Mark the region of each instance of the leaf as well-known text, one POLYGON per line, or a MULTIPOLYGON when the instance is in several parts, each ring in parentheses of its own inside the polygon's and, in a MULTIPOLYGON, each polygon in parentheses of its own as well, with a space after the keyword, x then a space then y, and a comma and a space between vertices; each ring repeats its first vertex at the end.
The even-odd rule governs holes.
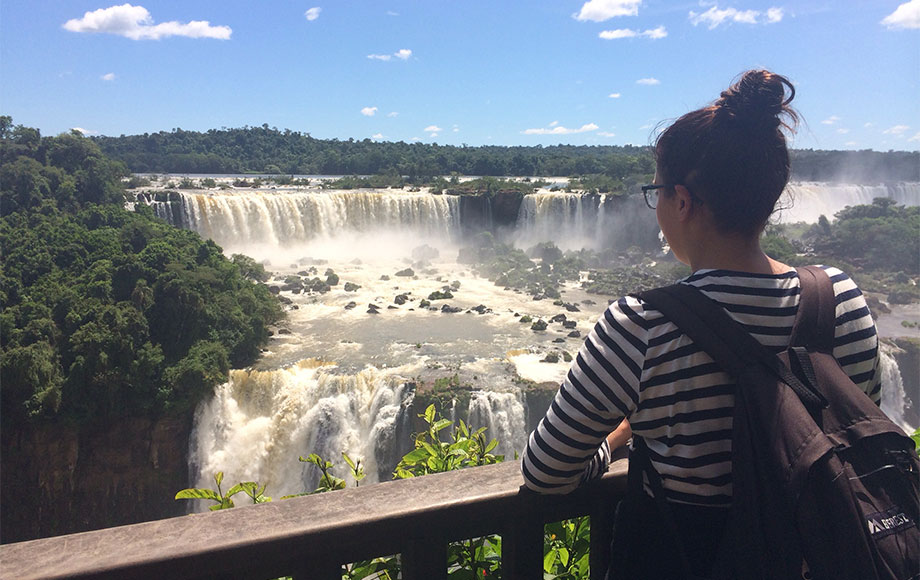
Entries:
MULTIPOLYGON (((240 483, 235 485, 226 493, 225 497, 229 498, 234 495, 247 489, 240 483)), ((248 482, 253 484, 254 486, 255 484, 251 482, 248 482)))
POLYGON ((430 455, 428 451, 422 447, 414 450, 402 457, 402 462, 408 464, 414 464, 427 459, 430 455))
POLYGON ((553 572, 554 565, 558 558, 558 551, 554 549, 550 549, 544 557, 543 564, 543 568, 545 572, 549 573, 553 572))
POLYGON ((441 455, 440 450, 436 448, 428 442, 422 442, 422 448, 427 452, 429 456, 436 457, 441 455))
POLYGON ((486 447, 484 451, 483 452, 484 454, 489 452, 495 448, 498 444, 498 440, 496 439, 492 439, 486 447))
POLYGON ((357 471, 357 469, 354 461, 344 452, 343 451, 342 455, 349 467, 352 471, 357 471))
POLYGON ((435 419, 436 413, 434 404, 430 404, 426 409, 424 413, 424 417, 426 421, 429 425, 433 423, 435 419))
POLYGON ((189 488, 180 491, 176 494, 175 499, 204 499, 221 502, 221 497, 214 491, 209 489, 193 488, 189 488))
POLYGON ((215 475, 215 479, 218 487, 221 485, 224 475, 225 474, 221 471, 220 471, 215 475))
POLYGON ((432 427, 435 432, 439 432, 444 429, 450 427, 453 423, 450 419, 441 419, 436 422, 432 427))

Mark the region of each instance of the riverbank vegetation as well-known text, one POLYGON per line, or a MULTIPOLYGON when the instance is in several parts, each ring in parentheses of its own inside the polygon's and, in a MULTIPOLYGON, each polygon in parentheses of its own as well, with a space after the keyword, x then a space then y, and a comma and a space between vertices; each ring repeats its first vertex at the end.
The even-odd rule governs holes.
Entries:
POLYGON ((76 132, 43 139, 35 129, 12 125, 11 118, 3 116, 0 137, 0 235, 5 253, 0 277, 0 361, 3 426, 6 431, 21 423, 62 420, 72 424, 104 424, 120 417, 154 415, 168 411, 189 411, 218 384, 226 380, 229 369, 253 363, 269 336, 268 326, 282 315, 277 301, 257 279, 264 276, 261 266, 242 256, 226 259, 218 245, 155 218, 149 208, 139 205, 136 212, 126 210, 122 178, 128 174, 125 166, 104 156, 97 144, 76 132))
POLYGON ((794 265, 821 263, 839 267, 853 278, 862 290, 886 295, 890 304, 906 304, 920 300, 920 288, 917 284, 920 274, 920 207, 899 205, 891 199, 877 198, 870 204, 847 207, 835 214, 833 222, 822 216, 816 224, 797 224, 770 226, 765 237, 765 248, 773 257, 794 265))
MULTIPOLYGON (((264 124, 260 127, 224 128, 200 132, 178 129, 140 135, 93 138, 105 154, 122 162, 134 173, 204 173, 219 174, 254 173, 300 175, 375 175, 429 177, 450 175, 501 176, 592 176, 596 182, 602 175, 624 184, 630 175, 654 174, 653 154, 647 146, 482 146, 478 147, 364 140, 321 140, 304 133, 278 129, 264 124)), ((878 183, 886 181, 920 181, 920 152, 830 151, 798 150, 793 152, 793 179, 804 181, 845 181, 853 183, 878 183)))

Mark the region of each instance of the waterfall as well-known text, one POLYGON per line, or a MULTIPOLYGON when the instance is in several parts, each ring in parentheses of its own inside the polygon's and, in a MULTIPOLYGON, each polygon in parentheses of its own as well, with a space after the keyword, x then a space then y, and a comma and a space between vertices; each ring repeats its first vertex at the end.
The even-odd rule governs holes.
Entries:
POLYGON ((920 205, 920 183, 907 182, 875 185, 842 184, 810 182, 789 183, 780 201, 781 210, 778 216, 779 221, 784 223, 803 222, 815 223, 822 214, 832 220, 835 213, 847 206, 871 204, 874 198, 890 198, 899 204, 911 206, 920 205))
POLYGON ((469 423, 472 428, 487 427, 485 434, 488 440, 497 439, 499 444, 492 453, 504 455, 506 460, 513 460, 515 451, 523 449, 528 435, 525 424, 525 409, 522 395, 519 391, 509 392, 473 391, 469 405, 469 423))
POLYGON ((215 472, 224 471, 226 482, 256 481, 267 486, 267 494, 274 496, 311 491, 317 484, 320 472, 314 466, 297 461, 299 456, 316 453, 336 466, 335 475, 345 478, 348 470, 340 453, 345 452, 354 459, 362 459, 368 482, 390 479, 389 475, 409 444, 409 418, 406 410, 412 394, 403 378, 370 367, 354 375, 334 375, 335 367, 312 359, 281 369, 268 371, 233 370, 228 382, 218 387, 212 399, 200 405, 196 413, 191 444, 191 480, 196 486, 211 487, 215 472))
POLYGON ((893 347, 883 342, 880 349, 880 368, 882 384, 882 393, 881 408, 889 418, 908 433, 912 433, 918 426, 909 424, 905 416, 905 412, 911 403, 906 394, 900 370, 896 361, 891 351, 893 347))
POLYGON ((244 192, 180 192, 180 202, 155 203, 155 213, 176 225, 191 229, 223 246, 239 247, 250 244, 289 245, 351 232, 394 231, 409 231, 423 236, 454 239, 459 235, 459 197, 416 192, 363 190, 349 191, 338 190, 325 192, 307 191, 248 190, 244 192), (181 209, 177 210, 168 206, 178 204, 181 209))
POLYGON ((608 237, 609 230, 608 217, 604 209, 606 196, 588 195, 577 193, 553 192, 544 192, 525 195, 518 213, 516 245, 525 248, 544 242, 552 241, 563 250, 577 250, 583 248, 599 249, 603 247, 608 237))

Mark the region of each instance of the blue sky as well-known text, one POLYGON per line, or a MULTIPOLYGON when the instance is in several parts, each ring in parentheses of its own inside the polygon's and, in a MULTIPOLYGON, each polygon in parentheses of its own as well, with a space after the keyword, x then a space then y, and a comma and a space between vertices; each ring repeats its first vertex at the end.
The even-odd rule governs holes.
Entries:
POLYGON ((711 101, 743 70, 765 67, 790 77, 798 91, 794 104, 805 119, 793 144, 798 148, 920 150, 920 0, 702 0, 532 0, 404 0, 264 0, 257 2, 186 0, 133 0, 136 4, 117 4, 112 0, 3 0, 0 4, 0 112, 47 135, 79 128, 92 135, 136 134, 178 128, 194 130, 264 124, 327 138, 433 142, 458 145, 649 144, 656 126, 711 101))

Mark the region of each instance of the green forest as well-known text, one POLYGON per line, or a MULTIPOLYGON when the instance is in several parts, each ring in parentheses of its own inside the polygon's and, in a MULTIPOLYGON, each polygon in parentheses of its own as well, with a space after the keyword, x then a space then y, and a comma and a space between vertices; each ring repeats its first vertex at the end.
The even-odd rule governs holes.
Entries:
POLYGON ((5 430, 27 422, 62 420, 78 425, 107 422, 123 416, 151 416, 170 411, 188 411, 217 384, 226 381, 228 370, 254 362, 269 337, 268 325, 281 318, 280 304, 258 280, 265 274, 260 265, 243 256, 225 257, 220 247, 190 231, 179 230, 154 217, 149 208, 139 205, 137 213, 126 210, 122 178, 129 174, 125 166, 104 156, 97 144, 76 132, 43 138, 35 129, 13 125, 9 116, 0 118, 0 237, 4 251, 0 284, 0 373, 0 399, 5 430))
MULTIPOLYGON (((631 175, 654 173, 654 159, 650 147, 628 145, 624 146, 461 146, 364 140, 321 140, 304 133, 278 129, 265 124, 260 127, 225 128, 199 132, 176 129, 141 135, 92 138, 106 155, 123 163, 134 173, 191 173, 234 174, 239 173, 319 175, 387 175, 426 178, 455 174, 485 176, 577 176, 600 175, 621 180, 631 175)), ((920 181, 920 152, 899 152, 794 150, 793 155, 793 178, 802 181, 844 181, 854 183, 877 183, 885 181, 920 181)))

